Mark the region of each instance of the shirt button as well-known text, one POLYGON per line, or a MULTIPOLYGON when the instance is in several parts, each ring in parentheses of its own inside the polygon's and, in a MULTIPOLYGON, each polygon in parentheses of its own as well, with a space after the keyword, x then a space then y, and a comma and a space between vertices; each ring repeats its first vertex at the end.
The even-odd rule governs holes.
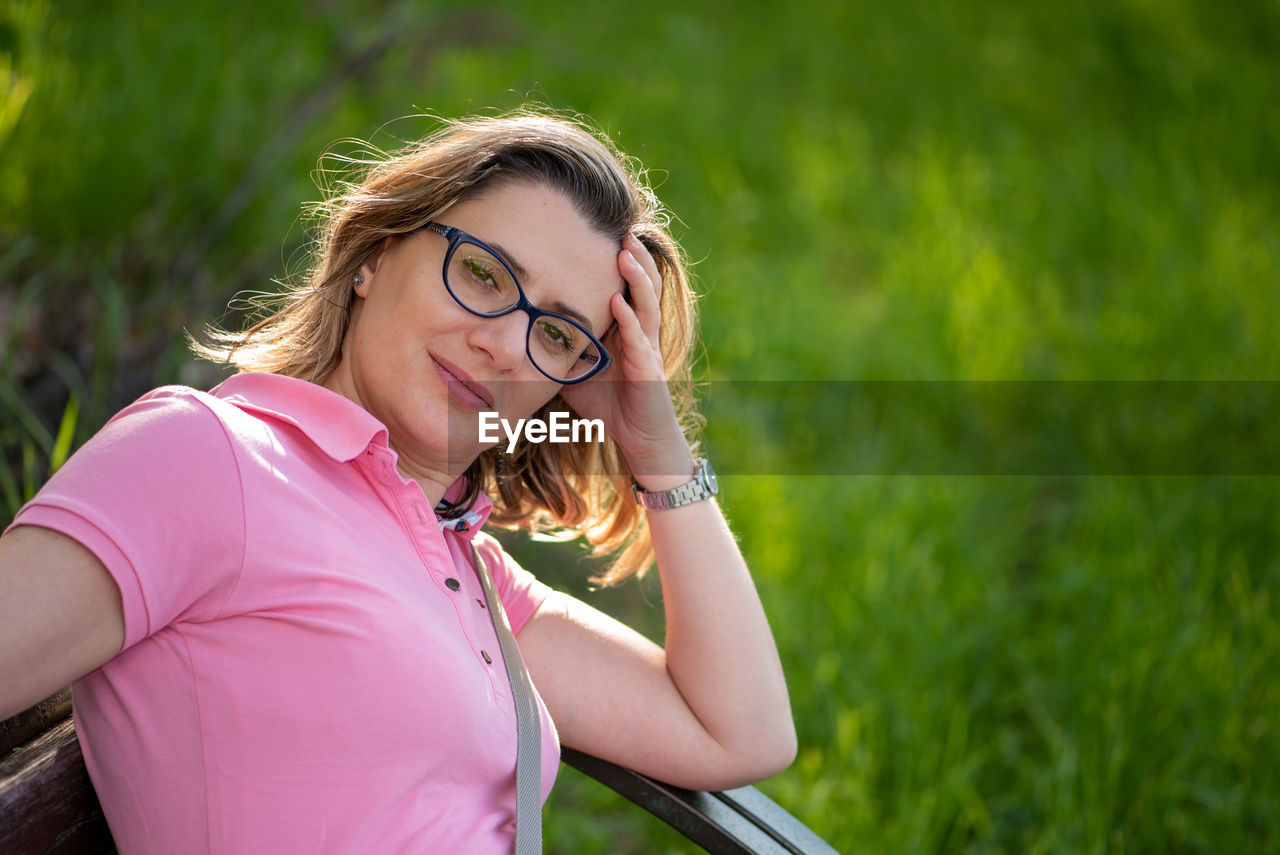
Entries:
POLYGON ((485 602, 477 597, 476 601, 481 609, 486 608, 485 602))
POLYGON ((485 651, 481 650, 482 657, 487 664, 492 664, 492 660, 489 654, 485 651))
POLYGON ((452 591, 458 591, 461 586, 459 581, 455 578, 450 577, 445 580, 446 586, 452 591))

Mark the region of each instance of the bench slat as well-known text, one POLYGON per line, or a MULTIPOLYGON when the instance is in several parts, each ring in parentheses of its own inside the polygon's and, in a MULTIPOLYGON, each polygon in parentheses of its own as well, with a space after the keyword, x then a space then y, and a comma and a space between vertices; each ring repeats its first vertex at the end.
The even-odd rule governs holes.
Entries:
POLYGON ((12 752, 0 762, 0 852, 9 853, 42 853, 46 855, 114 855, 116 850, 86 770, 72 721, 66 719, 34 740, 12 752))
POLYGON ((744 787, 718 792, 689 791, 662 783, 630 770, 564 746, 562 761, 614 790, 659 818, 714 855, 839 855, 835 850, 810 829, 754 787, 744 787))

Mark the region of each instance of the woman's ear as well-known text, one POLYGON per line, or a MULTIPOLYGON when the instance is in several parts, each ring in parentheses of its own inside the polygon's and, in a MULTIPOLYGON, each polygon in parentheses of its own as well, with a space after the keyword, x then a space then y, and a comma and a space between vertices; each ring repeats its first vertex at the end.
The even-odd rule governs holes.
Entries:
MULTIPOLYGON (((363 287, 367 289, 369 283, 380 265, 384 253, 390 245, 394 238, 393 236, 386 236, 373 250, 366 258, 358 271, 362 275, 363 287)), ((357 292, 363 294, 358 286, 357 292)))

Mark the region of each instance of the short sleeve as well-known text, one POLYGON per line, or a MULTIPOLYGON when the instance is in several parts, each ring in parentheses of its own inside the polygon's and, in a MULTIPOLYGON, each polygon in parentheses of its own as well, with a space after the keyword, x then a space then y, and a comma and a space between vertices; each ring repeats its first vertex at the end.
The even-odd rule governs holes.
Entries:
POLYGON ((56 530, 80 542, 103 562, 122 593, 126 648, 176 621, 212 618, 234 588, 243 564, 245 533, 244 502, 234 448, 224 425, 210 407, 220 404, 210 396, 179 386, 153 391, 121 412, 65 463, 14 520, 13 526, 33 525, 56 530))
POLYGON ((552 589, 518 564, 501 546, 497 540, 485 534, 477 534, 475 542, 492 576, 496 590, 506 612, 513 633, 518 633, 550 593, 552 589))

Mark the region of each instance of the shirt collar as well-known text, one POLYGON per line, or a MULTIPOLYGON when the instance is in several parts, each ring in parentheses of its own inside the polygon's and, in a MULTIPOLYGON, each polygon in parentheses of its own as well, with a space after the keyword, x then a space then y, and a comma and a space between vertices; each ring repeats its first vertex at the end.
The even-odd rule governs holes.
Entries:
MULTIPOLYGON (((385 447, 394 457, 394 451, 389 448, 387 429, 381 422, 353 401, 318 384, 278 374, 246 372, 234 375, 211 390, 211 394, 248 412, 283 422, 297 428, 326 455, 338 462, 345 463, 355 459, 373 444, 385 447)), ((442 526, 466 535, 481 527, 494 507, 489 497, 482 492, 468 511, 455 520, 440 520, 442 526)), ((445 498, 455 500, 463 494, 461 478, 446 493, 445 498)))
POLYGON ((387 446, 387 432, 385 426, 360 406, 343 396, 315 383, 278 374, 262 373, 242 373, 230 377, 211 391, 213 395, 252 413, 269 417, 294 426, 307 436, 321 451, 338 462, 348 462, 362 453, 373 443, 387 446))

